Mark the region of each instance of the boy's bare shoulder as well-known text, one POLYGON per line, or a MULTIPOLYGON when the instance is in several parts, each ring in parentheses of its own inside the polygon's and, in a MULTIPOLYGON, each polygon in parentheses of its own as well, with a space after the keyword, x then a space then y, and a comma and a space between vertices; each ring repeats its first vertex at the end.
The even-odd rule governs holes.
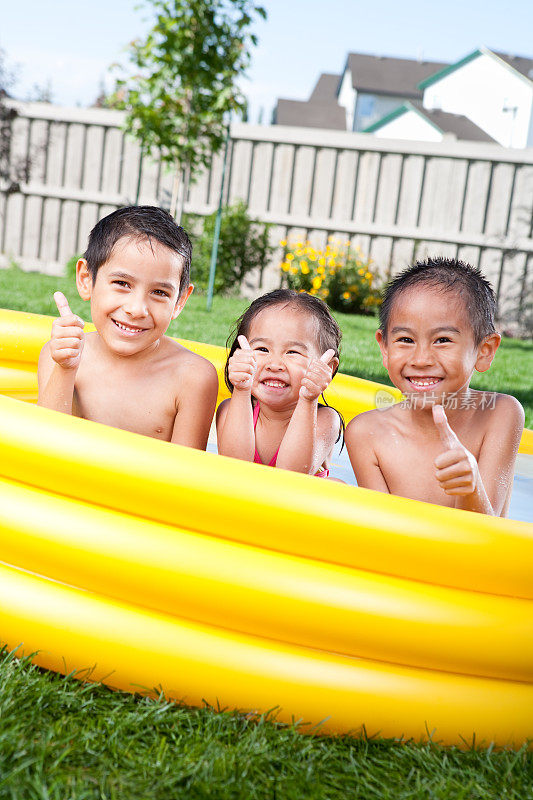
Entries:
POLYGON ((218 381, 217 371, 212 363, 206 358, 195 353, 169 337, 165 337, 165 359, 171 361, 173 367, 180 373, 187 373, 194 382, 199 383, 206 381, 218 381))
POLYGON ((374 433, 385 431, 389 426, 391 421, 390 416, 392 409, 383 410, 379 409, 373 409, 356 415, 348 424, 345 435, 348 442, 349 439, 363 439, 373 435, 374 433))
POLYGON ((487 428, 501 430, 507 428, 514 428, 518 427, 523 428, 525 416, 523 408, 519 401, 513 396, 495 392, 489 392, 477 391, 478 399, 477 407, 478 415, 482 415, 486 422, 487 428))

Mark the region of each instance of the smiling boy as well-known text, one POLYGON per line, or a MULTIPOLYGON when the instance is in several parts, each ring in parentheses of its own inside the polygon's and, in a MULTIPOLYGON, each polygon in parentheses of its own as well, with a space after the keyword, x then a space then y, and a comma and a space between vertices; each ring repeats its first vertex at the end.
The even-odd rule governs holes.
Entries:
POLYGON ((359 486, 437 504, 499 516, 506 516, 511 493, 514 464, 524 421, 524 412, 517 400, 508 395, 472 390, 469 385, 474 370, 484 372, 489 369, 501 339, 494 327, 496 301, 491 287, 478 270, 455 259, 436 258, 420 262, 401 273, 388 285, 380 311, 380 327, 376 334, 384 363, 392 382, 406 396, 404 401, 385 410, 371 410, 354 418, 346 429, 347 447, 359 486))
POLYGON ((61 293, 54 295, 61 316, 54 321, 50 340, 41 351, 38 372, 40 405, 119 428, 200 449, 205 449, 216 402, 218 383, 216 371, 212 364, 165 335, 170 322, 179 315, 193 289, 189 282, 191 246, 188 236, 166 211, 152 206, 133 206, 119 209, 98 222, 91 232, 87 250, 76 266, 76 285, 81 298, 91 302, 91 313, 96 332, 84 335, 82 321, 70 311, 67 301, 61 293))

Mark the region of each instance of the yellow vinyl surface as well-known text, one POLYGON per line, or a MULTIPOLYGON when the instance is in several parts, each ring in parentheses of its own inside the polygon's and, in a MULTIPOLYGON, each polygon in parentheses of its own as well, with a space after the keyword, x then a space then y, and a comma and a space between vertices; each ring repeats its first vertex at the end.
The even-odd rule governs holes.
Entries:
MULTIPOLYGON (((37 355, 50 334, 51 318, 0 310, 0 562, 0 636, 10 647, 36 654, 36 663, 60 671, 93 669, 90 677, 127 690, 162 688, 167 695, 191 704, 203 702, 257 711, 280 707, 280 719, 301 719, 328 732, 358 731, 364 725, 368 733, 420 739, 433 732, 435 740, 460 744, 462 739, 518 745, 533 734, 533 525, 452 510, 183 448, 36 407, 20 400, 35 401, 37 355)), ((395 392, 387 387, 340 375, 334 380, 328 398, 347 418, 374 406, 376 392, 395 392)), ((184 343, 211 360, 222 375, 224 352, 215 346, 184 343)), ((533 453, 532 431, 525 431, 520 451, 533 453)))

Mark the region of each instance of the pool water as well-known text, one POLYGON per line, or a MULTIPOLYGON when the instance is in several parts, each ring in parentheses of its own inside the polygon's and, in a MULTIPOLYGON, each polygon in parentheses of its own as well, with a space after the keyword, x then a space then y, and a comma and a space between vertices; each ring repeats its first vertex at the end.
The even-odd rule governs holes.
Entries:
MULTIPOLYGON (((533 523, 533 455, 525 455, 519 454, 516 463, 511 502, 508 516, 512 519, 533 523)), ((357 485, 345 446, 340 453, 340 442, 333 455, 331 467, 331 475, 340 479, 349 484, 357 485)), ((207 448, 209 452, 217 453, 216 438, 211 436, 207 448)))

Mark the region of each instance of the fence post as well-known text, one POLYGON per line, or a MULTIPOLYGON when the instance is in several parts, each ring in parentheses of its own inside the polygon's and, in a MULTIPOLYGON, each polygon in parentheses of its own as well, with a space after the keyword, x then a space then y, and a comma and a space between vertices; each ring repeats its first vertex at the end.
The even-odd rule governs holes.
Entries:
POLYGON ((207 311, 211 311, 213 298, 214 284, 218 251, 221 222, 226 166, 229 147, 230 133, 230 124, 228 123, 225 142, 221 181, 219 200, 215 225, 211 255, 209 278, 206 307, 207 311))

